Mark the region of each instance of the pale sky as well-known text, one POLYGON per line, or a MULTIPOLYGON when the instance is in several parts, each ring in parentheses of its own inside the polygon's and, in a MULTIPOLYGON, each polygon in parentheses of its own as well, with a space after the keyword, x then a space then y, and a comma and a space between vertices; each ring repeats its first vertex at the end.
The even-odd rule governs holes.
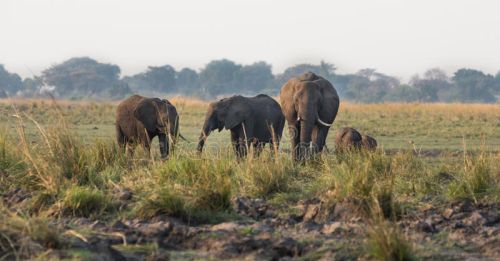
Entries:
POLYGON ((124 76, 144 71, 148 65, 160 65, 169 64, 178 69, 185 67, 200 69, 211 60, 225 58, 244 64, 262 60, 272 64, 274 73, 280 73, 287 67, 297 63, 318 63, 321 59, 335 64, 342 73, 353 72, 363 68, 374 68, 381 72, 406 80, 415 73, 423 73, 427 68, 440 67, 451 73, 460 67, 472 67, 494 74, 500 70, 500 0, 353 0, 331 1, 309 0, 305 1, 287 0, 180 0, 170 1, 148 0, 139 1, 127 0, 0 0, 0 61, 9 71, 17 73, 24 77, 39 73, 43 69, 74 56, 89 56, 103 62, 118 64, 124 76))

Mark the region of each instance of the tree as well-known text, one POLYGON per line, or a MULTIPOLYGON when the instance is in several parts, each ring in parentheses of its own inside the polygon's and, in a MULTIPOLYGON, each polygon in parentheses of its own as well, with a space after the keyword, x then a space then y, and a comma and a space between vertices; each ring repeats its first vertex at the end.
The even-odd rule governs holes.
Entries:
POLYGON ((115 85, 120 86, 119 80, 120 68, 116 65, 100 63, 88 57, 79 57, 77 58, 72 58, 60 64, 52 66, 52 67, 43 71, 42 75, 44 82, 55 87, 55 90, 59 95, 68 97, 69 96, 98 96, 103 93, 108 89, 115 85))
POLYGON ((496 97, 492 94, 495 88, 495 79, 492 75, 486 74, 480 71, 471 69, 460 69, 456 71, 452 79, 454 83, 453 90, 453 96, 456 101, 467 102, 485 102, 489 103, 496 102, 496 97))
POLYGON ((383 101, 385 96, 393 89, 399 86, 400 84, 399 80, 395 78, 378 72, 374 69, 367 68, 359 71, 355 75, 351 75, 348 79, 347 88, 346 86, 345 94, 348 99, 360 102, 379 102, 383 101))
POLYGON ((274 77, 271 70, 271 65, 264 62, 257 62, 250 65, 243 66, 240 70, 239 77, 238 77, 241 82, 241 91, 249 93, 257 93, 261 92, 266 89, 274 89, 274 77))
POLYGON ((150 66, 144 75, 144 80, 148 83, 149 87, 156 91, 168 93, 169 92, 176 92, 176 71, 172 66, 168 65, 158 67, 150 66))
POLYGON ((9 73, 4 67, 4 65, 0 64, 0 91, 3 95, 1 96, 11 96, 16 94, 22 87, 22 81, 21 77, 17 74, 13 73, 9 73))
POLYGON ((179 72, 177 74, 176 81, 177 85, 177 89, 178 89, 180 93, 191 95, 195 95, 199 94, 200 88, 200 79, 198 74, 196 71, 189 68, 184 68, 179 72))
POLYGON ((238 93, 240 90, 240 86, 239 73, 242 66, 234 63, 235 62, 225 59, 220 60, 215 60, 206 65, 204 69, 200 73, 200 78, 203 90, 206 96, 213 97, 221 94, 238 93))
POLYGON ((385 100, 389 101, 408 102, 413 102, 420 101, 421 96, 420 95, 420 91, 416 88, 413 86, 405 84, 404 84, 392 89, 391 89, 387 95, 386 94, 385 100))
POLYGON ((304 63, 302 64, 297 64, 291 67, 288 67, 283 73, 276 76, 277 81, 280 86, 281 86, 285 83, 290 79, 306 72, 312 72, 321 76, 327 78, 328 75, 323 74, 329 69, 325 67, 327 66, 316 65, 304 63))
POLYGON ((426 102, 436 102, 440 100, 448 99, 449 93, 451 86, 450 80, 444 71, 438 68, 433 68, 426 71, 421 79, 419 75, 415 75, 410 81, 410 85, 414 86, 419 92, 419 101, 426 102))

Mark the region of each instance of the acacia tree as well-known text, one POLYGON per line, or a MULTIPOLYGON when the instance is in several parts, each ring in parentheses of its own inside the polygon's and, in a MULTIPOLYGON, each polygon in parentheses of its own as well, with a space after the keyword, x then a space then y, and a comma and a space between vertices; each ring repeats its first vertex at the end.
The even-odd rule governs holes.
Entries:
POLYGON ((120 69, 117 65, 101 63, 87 57, 78 57, 76 58, 72 58, 60 64, 55 65, 47 69, 42 72, 43 81, 49 85, 54 86, 56 93, 62 96, 98 96, 107 92, 109 88, 125 88, 124 92, 130 92, 127 85, 122 84, 119 79, 120 73, 120 69))
POLYGON ((15 95, 22 87, 22 80, 20 76, 14 73, 9 73, 4 67, 4 65, 0 64, 0 96, 6 97, 9 96, 15 95))

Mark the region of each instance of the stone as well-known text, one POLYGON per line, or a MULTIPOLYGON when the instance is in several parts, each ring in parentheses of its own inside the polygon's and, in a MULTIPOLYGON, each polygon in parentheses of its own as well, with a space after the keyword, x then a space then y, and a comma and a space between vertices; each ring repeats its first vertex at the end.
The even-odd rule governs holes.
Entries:
POLYGON ((342 227, 342 223, 340 222, 333 222, 329 224, 325 224, 321 230, 322 233, 325 234, 332 234, 336 232, 339 232, 343 230, 342 227))
POLYGON ((454 210, 452 208, 448 208, 444 210, 442 216, 447 219, 450 219, 453 214, 454 214, 454 210))
POLYGON ((310 204, 306 206, 305 211, 303 217, 303 221, 306 222, 314 220, 314 219, 318 214, 320 209, 320 205, 318 204, 310 204))
POLYGON ((161 221, 153 223, 149 224, 145 224, 143 225, 138 227, 138 230, 146 237, 161 237, 166 236, 174 229, 171 223, 161 221))
POLYGON ((223 230, 230 231, 234 231, 238 229, 239 229, 240 225, 234 222, 224 222, 226 223, 221 223, 213 226, 209 229, 212 231, 223 230))
POLYGON ((416 227, 417 231, 428 233, 433 233, 437 232, 437 231, 434 225, 431 223, 427 221, 418 221, 415 227, 416 227))

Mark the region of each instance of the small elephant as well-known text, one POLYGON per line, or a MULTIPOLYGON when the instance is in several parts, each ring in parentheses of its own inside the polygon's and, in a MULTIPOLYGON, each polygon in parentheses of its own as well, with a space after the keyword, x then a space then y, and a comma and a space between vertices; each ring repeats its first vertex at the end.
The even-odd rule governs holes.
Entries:
POLYGON ((231 131, 231 139, 236 155, 240 158, 246 155, 248 146, 253 144, 258 153, 267 142, 278 148, 284 126, 284 117, 279 105, 275 100, 265 94, 260 94, 254 97, 233 96, 229 98, 225 98, 210 104, 206 115, 204 124, 200 136, 199 143, 197 149, 201 154, 205 142, 210 132, 216 129, 220 131, 224 128, 231 131))
POLYGON ((344 127, 346 128, 342 128, 337 132, 335 141, 336 147, 336 149, 340 151, 354 149, 360 149, 362 144, 362 136, 356 129, 348 127, 344 127))
POLYGON ((322 152, 329 130, 335 119, 339 108, 339 97, 336 90, 330 82, 323 78, 311 72, 307 72, 297 77, 292 78, 284 84, 280 92, 280 100, 283 112, 288 123, 289 132, 292 139, 292 148, 294 159, 298 161, 306 159, 310 153, 322 152))
POLYGON ((176 108, 167 99, 152 98, 148 98, 137 95, 133 95, 119 104, 117 108, 116 121, 116 130, 117 142, 124 151, 128 145, 134 146, 140 143, 149 153, 151 141, 154 137, 158 136, 159 140, 159 145, 162 158, 167 158, 169 153, 169 140, 172 140, 172 146, 175 144, 179 129, 179 117, 176 108))
POLYGON ((366 135, 362 135, 362 138, 361 143, 363 147, 364 148, 368 150, 372 151, 376 150, 377 146, 377 142, 373 137, 366 135))

